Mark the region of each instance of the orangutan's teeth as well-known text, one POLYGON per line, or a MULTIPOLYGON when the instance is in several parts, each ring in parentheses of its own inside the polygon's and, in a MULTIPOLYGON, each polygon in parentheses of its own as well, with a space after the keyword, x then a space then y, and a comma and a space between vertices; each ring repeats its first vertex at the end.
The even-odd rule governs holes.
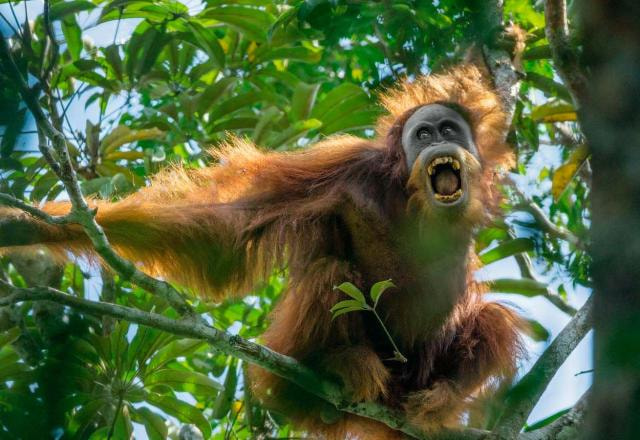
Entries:
POLYGON ((433 175, 435 168, 437 165, 450 163, 454 170, 460 170, 460 164, 458 160, 450 156, 445 156, 441 157, 437 157, 428 165, 427 170, 429 176, 433 175))
POLYGON ((463 194, 462 189, 458 189, 457 191, 450 195, 444 195, 436 193, 435 196, 436 200, 443 202, 447 202, 446 203, 455 201, 459 199, 462 195, 463 194))

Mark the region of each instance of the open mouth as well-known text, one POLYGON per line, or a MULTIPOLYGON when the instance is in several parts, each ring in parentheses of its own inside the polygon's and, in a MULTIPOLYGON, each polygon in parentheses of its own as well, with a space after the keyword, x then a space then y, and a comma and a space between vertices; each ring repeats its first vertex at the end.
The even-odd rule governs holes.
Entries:
POLYGON ((463 194, 460 162, 452 156, 441 156, 432 160, 428 165, 427 170, 429 178, 436 200, 445 203, 452 203, 461 198, 463 194))

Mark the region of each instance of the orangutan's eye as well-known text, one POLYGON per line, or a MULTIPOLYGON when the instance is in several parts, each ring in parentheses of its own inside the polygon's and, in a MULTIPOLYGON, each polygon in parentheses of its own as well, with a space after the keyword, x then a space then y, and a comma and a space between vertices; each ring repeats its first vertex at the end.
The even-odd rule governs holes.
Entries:
POLYGON ((455 135, 457 133, 456 132, 455 128, 450 125, 445 125, 441 127, 440 131, 443 137, 447 138, 455 135))
POLYGON ((419 140, 426 141, 431 141, 432 139, 432 133, 430 129, 428 128, 422 128, 418 130, 416 135, 419 140))

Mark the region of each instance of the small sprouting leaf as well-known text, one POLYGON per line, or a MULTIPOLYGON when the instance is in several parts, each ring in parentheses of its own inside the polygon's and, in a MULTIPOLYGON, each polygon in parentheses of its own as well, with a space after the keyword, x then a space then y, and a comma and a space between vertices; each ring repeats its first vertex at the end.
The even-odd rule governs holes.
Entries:
POLYGON ((361 310, 366 310, 367 308, 360 302, 356 300, 344 300, 335 304, 329 311, 334 312, 340 309, 345 308, 357 308, 361 310))
POLYGON ((403 354, 396 350, 394 350, 394 354, 393 358, 389 359, 391 360, 400 361, 398 362, 404 363, 408 362, 408 360, 403 354))
POLYGON ((362 306, 354 307, 356 306, 352 307, 347 307, 336 310, 332 315, 332 320, 344 314, 355 311, 359 311, 366 310, 361 307, 362 306))
POLYGON ((343 292, 357 301, 361 304, 366 305, 366 301, 364 296, 362 292, 355 285, 350 282, 344 282, 334 288, 343 292))
POLYGON ((370 296, 374 304, 374 309, 377 305, 378 301, 380 297, 388 288, 392 287, 396 287, 392 281, 389 279, 387 280, 379 281, 372 286, 370 290, 370 296))

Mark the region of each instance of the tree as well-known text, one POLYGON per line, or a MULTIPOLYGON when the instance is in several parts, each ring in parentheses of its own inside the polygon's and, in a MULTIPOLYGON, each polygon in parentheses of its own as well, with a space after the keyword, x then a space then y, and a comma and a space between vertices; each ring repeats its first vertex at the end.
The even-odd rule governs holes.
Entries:
MULTIPOLYGON (((525 0, 490 3, 490 7, 465 1, 422 2, 208 1, 198 8, 171 1, 45 2, 42 12, 25 4, 23 13, 11 2, 2 7, 4 41, 0 47, 3 136, 0 148, 0 202, 42 215, 33 205, 66 194, 76 206, 72 216, 44 220, 81 223, 112 272, 101 271, 100 296, 96 300, 89 266, 81 260, 66 264, 62 276, 55 276, 58 266, 44 254, 34 254, 10 253, 2 260, 0 367, 0 429, 18 437, 37 438, 44 432, 71 437, 126 438, 139 423, 153 439, 199 431, 205 438, 295 436, 285 420, 259 406, 244 387, 245 362, 257 363, 300 384, 343 410, 382 420, 417 438, 455 437, 554 438, 559 431, 574 433, 582 418, 585 401, 534 426, 526 426, 527 417, 554 374, 590 327, 590 300, 579 312, 567 302, 566 290, 591 284, 588 253, 590 154, 577 121, 584 99, 585 79, 564 1, 547 1, 544 6, 525 0), (544 297, 573 319, 520 381, 470 419, 470 429, 428 436, 403 423, 402 414, 372 404, 350 405, 335 384, 318 379, 317 373, 252 341, 263 331, 268 314, 287 276, 279 271, 248 300, 211 305, 140 271, 114 253, 82 197, 92 194, 114 199, 137 189, 155 172, 175 162, 198 168, 208 160, 203 151, 233 131, 271 149, 303 148, 310 141, 341 131, 368 136, 379 112, 374 94, 404 75, 413 76, 461 61, 471 47, 484 58, 513 121, 510 137, 519 161, 511 176, 516 183, 504 188, 506 221, 497 222, 479 233, 476 245, 485 264, 514 257, 522 274, 493 281, 493 292, 544 297), (505 33, 506 16, 529 35, 520 60, 510 61, 512 40, 505 33), (561 159, 554 167, 538 166, 539 152, 549 146, 561 159), (535 171, 528 188, 521 183, 535 171)), ((535 337, 545 340, 549 333, 534 321, 535 337)))

